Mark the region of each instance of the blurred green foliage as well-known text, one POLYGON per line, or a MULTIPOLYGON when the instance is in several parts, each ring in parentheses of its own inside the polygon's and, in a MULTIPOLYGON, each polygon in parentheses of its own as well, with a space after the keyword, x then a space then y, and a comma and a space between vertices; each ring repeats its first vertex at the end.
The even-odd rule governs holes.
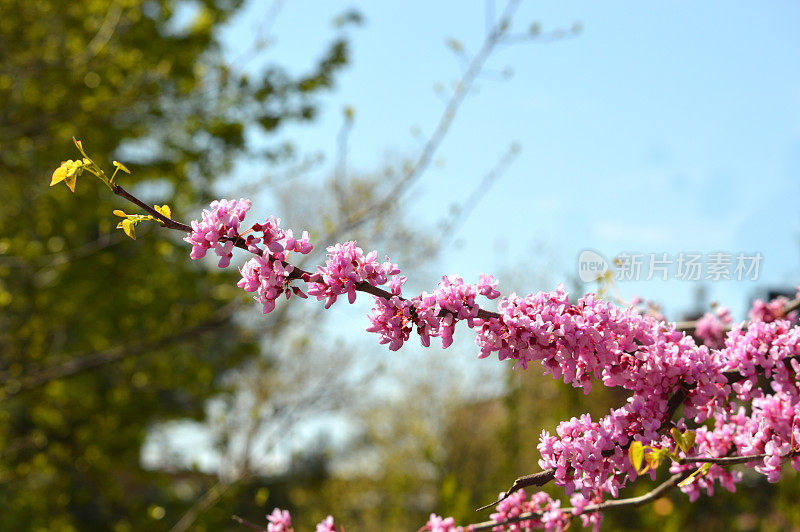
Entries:
MULTIPOLYGON (((287 121, 309 121, 315 114, 315 94, 332 86, 334 74, 347 63, 347 42, 336 39, 309 73, 294 77, 276 65, 253 77, 240 73, 221 56, 218 29, 242 6, 235 0, 174 1, 170 0, 0 0, 0 199, 0 530, 165 530, 193 501, 194 491, 181 490, 173 475, 142 469, 139 454, 150 425, 177 418, 203 418, 205 401, 226 388, 221 375, 256 353, 255 341, 231 320, 231 293, 216 287, 235 283, 232 272, 211 272, 190 261, 179 235, 154 234, 133 244, 115 226, 112 209, 127 206, 88 174, 79 181, 75 196, 65 187, 48 188, 50 176, 61 160, 77 156, 71 137, 79 137, 95 161, 109 169, 111 158, 125 161, 133 172, 123 183, 144 196, 158 189, 151 202, 169 201, 175 215, 183 219, 209 199, 215 180, 229 170, 237 157, 249 154, 244 132, 253 127, 269 133, 287 121)), ((221 513, 216 522, 230 524, 230 513, 221 513)))

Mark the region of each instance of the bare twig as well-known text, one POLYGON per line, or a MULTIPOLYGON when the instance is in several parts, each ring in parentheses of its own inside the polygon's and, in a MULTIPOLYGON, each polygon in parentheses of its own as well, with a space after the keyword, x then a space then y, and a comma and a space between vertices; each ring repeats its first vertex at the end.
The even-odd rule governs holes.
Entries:
MULTIPOLYGON (((605 501, 601 503, 586 506, 581 513, 586 514, 601 511, 630 507, 638 507, 653 501, 659 498, 672 489, 685 478, 692 474, 689 472, 684 472, 673 475, 667 480, 645 495, 624 499, 605 501)), ((470 529, 475 531, 488 530, 498 526, 539 518, 543 515, 543 512, 526 512, 508 520, 500 521, 485 521, 471 525, 470 529)), ((571 507, 567 507, 560 510, 566 514, 570 514, 576 509, 571 507)))
POLYGON ((0 383, 3 387, 2 392, 6 397, 41 386, 51 381, 75 375, 82 372, 120 361, 126 358, 144 353, 190 339, 196 339, 198 334, 202 334, 222 325, 227 324, 233 307, 227 307, 211 318, 183 331, 167 335, 135 345, 120 345, 107 349, 75 357, 65 362, 43 370, 33 375, 19 379, 8 376, 0 376, 0 383))
POLYGON ((114 0, 110 6, 99 29, 83 51, 78 57, 78 63, 85 64, 95 58, 111 39, 118 24, 123 10, 122 2, 118 0, 114 0))
MULTIPOLYGON (((151 215, 163 222, 164 226, 168 228, 182 231, 188 233, 192 231, 191 227, 167 217, 129 193, 121 186, 115 183, 112 187, 113 193, 124 198, 140 207, 151 215)), ((243 242, 242 243, 243 249, 247 249, 243 242)))
POLYGON ((248 528, 252 530, 256 530, 261 532, 265 532, 267 529, 246 520, 236 515, 231 518, 239 524, 248 528))
MULTIPOLYGON (((689 477, 693 473, 690 471, 684 471, 673 475, 667 480, 649 492, 641 496, 624 499, 612 500, 585 506, 577 515, 622 508, 638 507, 656 500, 675 487, 683 480, 689 477)), ((766 453, 757 455, 718 457, 691 457, 681 458, 678 462, 682 464, 697 463, 709 463, 724 466, 735 465, 760 460, 768 456, 766 453)), ((527 512, 508 520, 502 521, 487 521, 471 525, 471 530, 486 530, 494 527, 541 517, 544 512, 527 512)), ((783 456, 783 460, 791 458, 800 454, 800 449, 795 449, 783 456)), ((576 509, 571 507, 567 507, 560 510, 566 514, 572 514, 576 509)))
POLYGON ((170 530, 170 532, 185 532, 193 524, 197 517, 210 507, 214 505, 219 499, 235 482, 226 482, 219 480, 200 497, 194 503, 190 509, 185 513, 181 517, 170 530))
POLYGON ((506 153, 504 154, 484 177, 479 184, 462 204, 456 208, 455 213, 447 220, 443 224, 438 240, 439 247, 443 247, 444 243, 449 236, 451 238, 454 232, 469 216, 472 211, 498 178, 503 174, 518 156, 520 149, 518 144, 512 144, 506 153))
MULTIPOLYGON (((380 212, 386 210, 396 203, 413 182, 417 180, 433 159, 433 156, 447 133, 460 107, 487 59, 509 27, 520 0, 510 0, 507 4, 501 17, 488 34, 483 44, 472 60, 459 81, 455 84, 455 88, 435 129, 422 148, 416 159, 410 166, 403 177, 399 179, 384 197, 370 205, 366 206, 364 212, 380 212)), ((368 216, 357 215, 354 221, 341 228, 339 232, 349 232, 359 227, 368 216)), ((334 236, 329 235, 323 240, 327 241, 334 236)))
MULTIPOLYGON (((692 320, 690 321, 683 321, 675 322, 676 329, 683 332, 686 332, 691 334, 695 332, 698 320, 692 320)), ((800 298, 796 298, 787 302, 780 313, 781 316, 785 316, 792 312, 800 309, 800 298)), ((722 330, 728 331, 732 329, 731 325, 725 325, 722 330)))

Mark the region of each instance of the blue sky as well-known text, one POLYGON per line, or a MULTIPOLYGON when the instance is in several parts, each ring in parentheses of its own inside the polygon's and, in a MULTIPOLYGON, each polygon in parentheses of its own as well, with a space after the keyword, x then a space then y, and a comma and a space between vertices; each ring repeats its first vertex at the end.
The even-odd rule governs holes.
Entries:
MULTIPOLYGON (((486 65, 490 71, 513 70, 510 80, 482 79, 464 103, 437 156, 442 164, 431 166, 414 190, 413 216, 430 225, 445 215, 450 205, 465 200, 512 142, 520 144, 521 154, 481 200, 440 262, 441 273, 460 273, 468 279, 513 268, 544 268, 532 247, 547 249, 550 279, 575 277, 577 255, 591 248, 610 258, 621 252, 662 253, 760 252, 764 256, 758 282, 706 282, 710 298, 732 306, 737 317, 743 317, 747 298, 759 287, 800 284, 800 215, 800 4, 789 2, 673 2, 656 5, 639 2, 524 1, 515 18, 515 28, 523 32, 536 20, 545 31, 583 24, 578 38, 551 43, 532 42, 500 47, 486 65)), ((322 151, 332 161, 344 105, 355 106, 356 120, 349 142, 349 165, 365 171, 416 152, 421 144, 413 129, 430 134, 445 105, 433 85, 447 86, 460 77, 460 63, 444 43, 449 36, 459 39, 470 53, 477 50, 485 36, 485 2, 285 2, 271 30, 271 46, 262 57, 244 66, 253 69, 274 60, 300 72, 309 67, 336 32, 330 20, 350 6, 364 14, 366 25, 351 31, 353 63, 343 72, 333 93, 323 98, 321 119, 312 126, 286 128, 280 132, 307 152, 322 151)), ((625 298, 635 294, 661 302, 671 317, 690 307, 697 282, 673 280, 619 283, 625 298)), ((260 1, 251 2, 224 37, 232 54, 249 45, 271 4, 260 1)))

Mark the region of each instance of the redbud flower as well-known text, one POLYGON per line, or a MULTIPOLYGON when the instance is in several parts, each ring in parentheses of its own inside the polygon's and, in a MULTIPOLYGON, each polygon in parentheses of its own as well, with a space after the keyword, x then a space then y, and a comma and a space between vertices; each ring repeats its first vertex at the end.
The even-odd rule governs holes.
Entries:
POLYGON ((204 257, 208 249, 214 249, 215 253, 220 256, 219 267, 227 267, 230 262, 235 239, 238 235, 238 228, 251 206, 251 201, 243 199, 238 200, 214 200, 210 205, 211 210, 203 210, 201 221, 193 220, 191 224, 193 230, 184 240, 192 245, 192 250, 190 257, 195 260, 204 257))

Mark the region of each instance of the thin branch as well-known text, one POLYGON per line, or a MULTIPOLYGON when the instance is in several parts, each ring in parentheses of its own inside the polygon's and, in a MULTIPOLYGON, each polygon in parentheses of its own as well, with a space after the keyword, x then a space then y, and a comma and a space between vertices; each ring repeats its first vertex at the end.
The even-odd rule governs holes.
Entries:
MULTIPOLYGON (((676 330, 693 334, 697 326, 698 320, 692 320, 690 321, 683 321, 675 322, 676 330)), ((800 297, 789 301, 785 304, 779 315, 784 316, 794 311, 800 310, 800 297)), ((724 332, 732 329, 732 325, 727 325, 723 327, 724 332)))
POLYGON ((340 130, 337 136, 337 158, 334 170, 333 183, 332 181, 334 191, 339 202, 343 203, 344 194, 343 185, 347 169, 348 140, 354 123, 352 109, 348 107, 344 112, 344 120, 340 130))
POLYGON ((514 161, 518 155, 520 150, 519 145, 513 143, 507 151, 484 177, 479 184, 470 195, 456 210, 454 215, 448 220, 446 220, 441 230, 437 242, 441 247, 447 237, 452 237, 454 232, 469 216, 471 212, 494 183, 508 168, 514 161))
MULTIPOLYGON (((737 456, 729 456, 716 458, 712 457, 687 457, 679 459, 679 463, 683 464, 696 463, 710 463, 724 466, 727 465, 733 465, 751 462, 761 460, 772 455, 764 454, 737 456)), ((782 459, 790 458, 800 454, 800 449, 795 449, 783 456, 782 459)))
POLYGON ((193 524, 197 517, 210 507, 214 505, 219 499, 235 482, 224 482, 220 480, 217 482, 203 494, 203 496, 196 500, 190 509, 185 513, 181 517, 170 530, 170 532, 185 532, 193 524))
MULTIPOLYGON (((140 207, 151 215, 163 222, 165 227, 189 233, 192 232, 192 228, 189 226, 167 217, 129 193, 121 186, 115 183, 112 187, 113 193, 124 198, 140 207)), ((247 249, 243 242, 242 243, 243 249, 247 249)))
POLYGON ((256 530, 262 532, 266 532, 267 529, 246 520, 234 514, 231 518, 239 524, 248 528, 252 530, 256 530))
POLYGON ((121 1, 115 0, 109 8, 99 29, 83 51, 78 57, 79 64, 86 64, 97 56, 111 39, 119 22, 123 9, 121 1))
MULTIPOLYGON (((459 81, 455 84, 455 88, 435 129, 423 147, 415 161, 410 166, 403 177, 399 179, 383 198, 366 207, 361 214, 355 216, 355 220, 339 230, 340 233, 352 231, 358 227, 368 218, 370 213, 385 211, 393 206, 413 182, 417 180, 431 162, 435 153, 449 129, 465 97, 470 90, 476 78, 480 73, 485 63, 509 27, 520 0, 511 0, 507 3, 502 15, 487 36, 483 44, 472 60, 459 81)), ((336 235, 330 233, 322 240, 327 241, 336 235)))
MULTIPOLYGON (((667 480, 649 492, 641 496, 624 499, 611 500, 585 506, 577 515, 622 508, 642 506, 659 498, 675 487, 683 480, 689 477, 694 472, 684 471, 673 475, 667 480)), ((770 455, 764 454, 757 455, 718 457, 691 457, 681 458, 678 462, 682 464, 697 463, 710 463, 725 466, 735 465, 760 460, 770 455)), ((541 517, 544 512, 528 512, 504 521, 487 521, 471 525, 471 530, 486 530, 494 527, 541 517)), ((800 448, 791 451, 781 458, 785 460, 800 455, 800 448)), ((577 508, 567 507, 560 510, 564 513, 572 514, 577 508)))
MULTIPOLYGON (((478 508, 478 511, 494 506, 507 498, 517 490, 530 486, 542 486, 555 478, 555 468, 550 468, 542 471, 515 479, 511 487, 498 500, 478 508)), ((658 432, 664 432, 669 426, 673 416, 677 410, 684 402, 695 385, 689 383, 678 389, 668 402, 667 411, 658 432)), ((755 455, 744 457, 728 457, 724 459, 705 459, 698 457, 686 459, 688 462, 735 463, 742 463, 752 461, 760 457, 755 455)), ((737 371, 723 373, 729 384, 748 378, 737 371)), ((789 364, 792 360, 800 358, 800 355, 794 355, 784 358, 784 363, 789 364)), ((614 454, 614 450, 602 451, 602 457, 608 457, 614 454)), ((622 446, 622 450, 626 450, 628 446, 622 446)))
MULTIPOLYGON (((615 509, 641 506, 659 498, 679 484, 682 480, 690 475, 690 472, 683 472, 671 476, 670 478, 646 494, 638 497, 634 497, 626 499, 612 500, 584 507, 581 513, 584 514, 615 509)), ((498 526, 539 518, 543 515, 544 512, 527 512, 503 521, 486 521, 470 525, 470 529, 475 531, 488 530, 498 526)), ((562 513, 571 514, 577 509, 571 507, 561 508, 562 513)))
MULTIPOLYGON (((536 473, 517 478, 513 483, 511 488, 499 500, 480 508, 484 509, 497 504, 519 489, 530 486, 542 486, 555 478, 555 469, 551 468, 536 473)), ((126 191, 120 185, 114 185, 114 193, 129 200, 163 222, 165 227, 178 230, 189 232, 191 227, 166 217, 156 211, 126 191)), ((668 427, 672 417, 679 407, 687 398, 693 385, 687 384, 678 390, 669 401, 666 415, 659 430, 663 430, 668 427)), ((387 291, 362 281, 356 284, 355 289, 385 299, 389 299, 395 296, 387 291)), ((306 282, 315 282, 315 275, 294 265, 288 279, 301 279, 306 282)), ((477 317, 482 319, 501 318, 500 314, 479 308, 477 317)), ((747 378, 736 371, 723 373, 730 383, 747 378)), ((798 307, 798 300, 793 300, 784 307, 785 314, 798 307)), ((237 248, 248 249, 242 237, 237 237, 234 243, 237 248)), ((603 456, 610 456, 615 451, 604 451, 603 456)), ((787 362, 798 356, 786 357, 787 362)), ((290 264, 284 262, 285 267, 290 264)))
POLYGON ((532 33, 534 32, 512 34, 506 35, 501 42, 503 44, 515 44, 523 42, 534 41, 544 43, 548 43, 555 42, 577 37, 581 33, 582 29, 581 25, 576 23, 569 30, 559 29, 544 33, 532 33))
POLYGON ((75 357, 65 362, 43 370, 33 375, 19 379, 5 376, 0 381, 3 396, 8 397, 44 385, 51 381, 67 377, 105 365, 117 362, 126 358, 164 347, 190 339, 196 339, 198 334, 202 334, 227 323, 233 307, 225 309, 210 319, 206 320, 195 326, 180 332, 164 336, 132 346, 123 345, 75 357))

